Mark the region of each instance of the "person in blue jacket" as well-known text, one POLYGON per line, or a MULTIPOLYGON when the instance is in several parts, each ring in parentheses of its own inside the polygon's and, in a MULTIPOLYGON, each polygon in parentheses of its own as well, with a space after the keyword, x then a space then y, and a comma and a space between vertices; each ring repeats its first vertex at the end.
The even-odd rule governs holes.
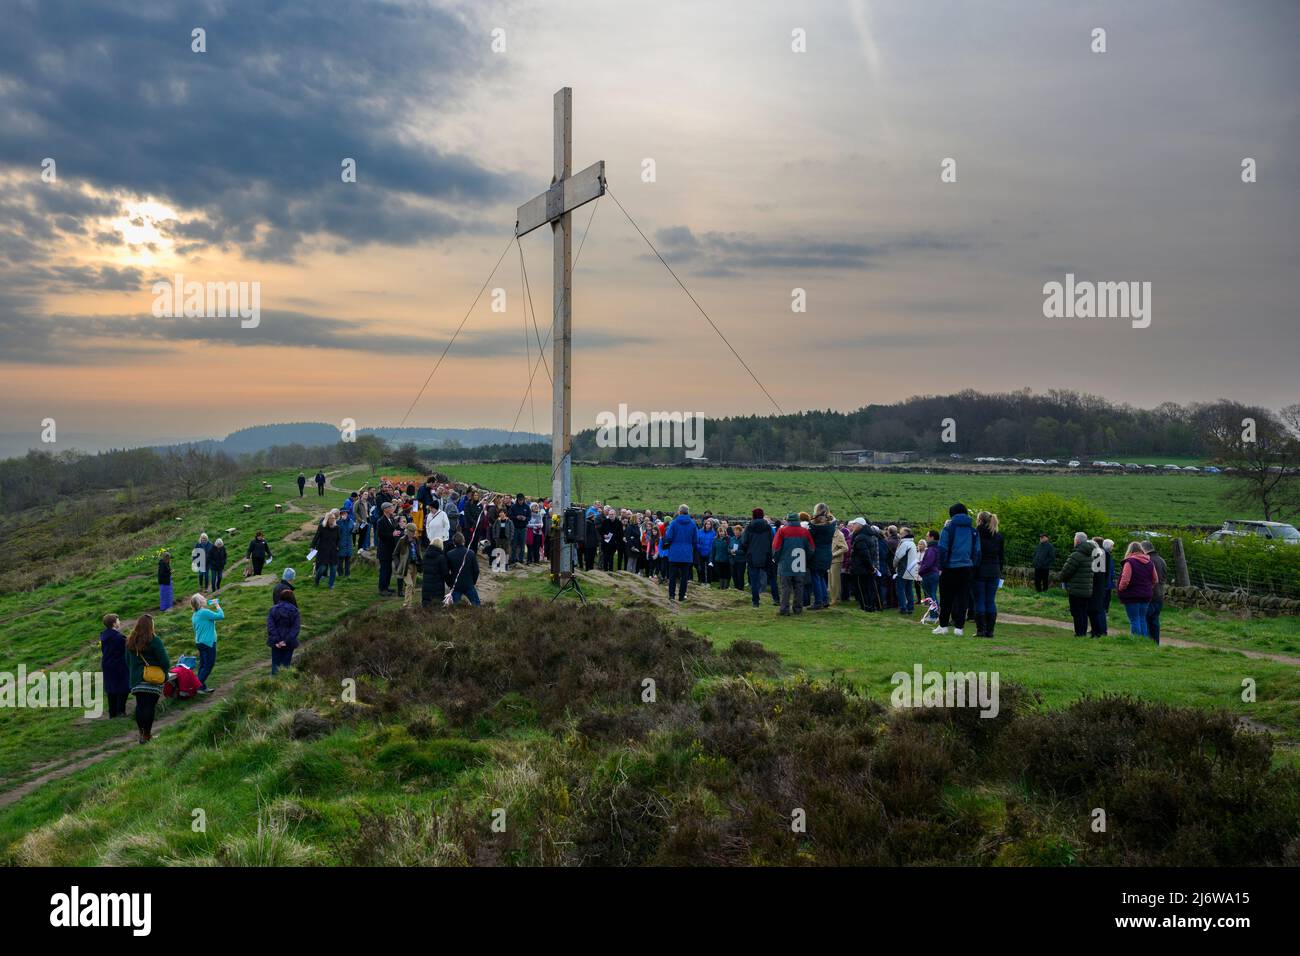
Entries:
POLYGON ((696 531, 696 562, 700 585, 708 586, 712 578, 711 568, 713 543, 716 537, 713 519, 709 518, 704 521, 703 527, 696 531))
POLYGON ((353 513, 350 509, 341 511, 336 523, 339 533, 338 560, 341 578, 350 578, 350 570, 354 549, 354 539, 355 521, 353 517, 353 513))
POLYGON ((978 536, 964 503, 956 503, 949 508, 950 518, 941 531, 938 547, 940 574, 939 588, 940 598, 940 611, 939 624, 931 633, 946 634, 951 619, 956 634, 960 636, 970 607, 970 589, 972 574, 980 562, 980 548, 978 536))
POLYGON ((682 504, 672 522, 668 525, 661 543, 661 552, 666 552, 669 564, 669 600, 685 601, 687 589, 696 552, 696 539, 697 529, 694 522, 689 515, 688 505, 682 504))
POLYGON ((120 619, 117 614, 109 613, 102 618, 103 630, 99 637, 101 648, 101 665, 104 681, 104 693, 108 701, 110 718, 125 716, 126 703, 130 693, 130 682, 126 658, 126 636, 119 629, 120 619))
POLYGON ((290 588, 280 592, 273 607, 269 611, 266 623, 267 633, 267 643, 271 650, 271 674, 276 674, 279 669, 291 667, 294 650, 299 646, 299 637, 301 620, 294 590, 290 588))

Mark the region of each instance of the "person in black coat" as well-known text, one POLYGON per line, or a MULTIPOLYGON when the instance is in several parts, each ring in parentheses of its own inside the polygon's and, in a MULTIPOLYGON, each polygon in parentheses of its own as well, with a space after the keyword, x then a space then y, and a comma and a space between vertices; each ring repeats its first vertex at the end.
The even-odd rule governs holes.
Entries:
POLYGON ((245 555, 250 561, 253 575, 261 575, 265 562, 273 557, 269 544, 266 539, 263 531, 259 530, 249 544, 245 555))
POLYGON ((601 562, 601 570, 611 572, 615 570, 615 556, 622 545, 623 537, 623 524, 614 512, 610 511, 601 519, 599 528, 600 538, 601 562))
POLYGON ((740 549, 744 556, 749 569, 751 601, 754 608, 760 605, 759 594, 765 583, 765 574, 772 589, 773 604, 779 604, 779 596, 776 590, 776 576, 769 571, 772 561, 772 542, 774 533, 772 528, 765 519, 763 509, 755 508, 752 513, 752 519, 741 536, 740 549))
POLYGON ((301 471, 297 478, 297 482, 299 489, 300 497, 303 497, 307 478, 301 471))
POLYGON ((314 584, 319 585, 321 579, 328 570, 330 590, 335 586, 339 557, 340 533, 335 515, 331 512, 317 530, 311 545, 317 552, 315 557, 316 565, 314 584))
POLYGON ((880 553, 879 536, 871 525, 859 518, 849 523, 853 531, 850 547, 850 571, 852 578, 852 587, 856 593, 861 611, 873 612, 880 609, 879 594, 876 571, 880 553))
POLYGON ((208 556, 208 565, 211 590, 215 592, 222 586, 224 575, 224 569, 228 560, 228 554, 223 539, 217 538, 208 556))
POLYGON ((982 510, 977 517, 977 531, 980 547, 980 559, 973 578, 973 586, 975 590, 974 615, 976 623, 976 636, 993 638, 997 615, 996 596, 998 585, 1005 573, 1004 538, 998 527, 998 515, 982 510))
POLYGON ((1039 542, 1033 554, 1034 580, 1035 591, 1040 593, 1049 589, 1051 572, 1056 562, 1056 555, 1054 547, 1046 533, 1040 533, 1039 542))
POLYGON ((476 587, 480 569, 477 557, 465 544, 465 539, 463 533, 457 532, 452 539, 454 547, 446 556, 448 585, 452 588, 452 603, 456 604, 463 597, 468 599, 471 604, 477 606, 481 603, 476 587))
POLYGON ((318 489, 318 496, 324 496, 324 492, 326 481, 326 477, 323 472, 318 470, 318 471, 314 478, 315 483, 318 489))
POLYGON ((641 542, 641 530, 635 514, 629 518, 624 528, 623 559, 625 569, 635 573, 639 570, 643 570, 643 554, 641 542))
POLYGON ((600 535, 599 527, 601 519, 594 515, 586 517, 585 526, 585 537, 581 555, 583 562, 584 569, 588 571, 593 570, 597 553, 599 549, 600 535))
MULTIPOLYGON (((424 549, 422 564, 421 605, 425 607, 442 604, 446 595, 446 587, 450 580, 449 560, 443 551, 441 539, 437 539, 424 549)), ((476 569, 478 563, 471 557, 476 569)))
POLYGON ((101 668, 104 680, 104 693, 108 699, 109 717, 113 718, 125 715, 126 702, 131 688, 126 657, 126 636, 118 629, 121 619, 115 614, 105 614, 102 620, 104 628, 99 637, 101 648, 101 668))
POLYGON ((390 595, 396 592, 391 588, 392 568, 392 561, 396 544, 401 533, 398 523, 393 516, 394 510, 391 501, 382 503, 381 516, 375 525, 376 556, 378 563, 378 589, 380 594, 390 595))

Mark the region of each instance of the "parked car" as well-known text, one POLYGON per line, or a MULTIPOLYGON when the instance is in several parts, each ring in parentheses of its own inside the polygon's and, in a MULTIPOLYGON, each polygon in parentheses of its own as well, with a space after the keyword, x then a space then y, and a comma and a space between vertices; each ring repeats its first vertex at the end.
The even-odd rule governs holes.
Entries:
POLYGON ((1136 463, 1129 463, 1124 466, 1126 470, 1136 471, 1141 470, 1141 466, 1136 463))
POLYGON ((1147 463, 1143 465, 1143 469, 1154 470, 1159 470, 1155 464, 1147 463))
POLYGON ((1198 472, 1200 470, 1197 466, 1193 466, 1189 465, 1190 466, 1186 466, 1182 469, 1183 471, 1198 472))
POLYGON ((1069 468, 1076 468, 1080 467, 1080 461, 1076 460, 1071 460, 1067 463, 1069 468))
POLYGON ((1300 544, 1300 530, 1288 523, 1272 521, 1244 520, 1231 520, 1225 520, 1222 530, 1240 534, 1246 534, 1253 535, 1271 540, 1277 540, 1289 544, 1300 544))
POLYGON ((1207 466, 1203 469, 1205 473, 1213 474, 1217 474, 1221 473, 1221 469, 1215 466, 1207 466))
POLYGON ((1249 538, 1251 536, 1248 532, 1220 529, 1209 534, 1205 540, 1209 543, 1225 543, 1237 539, 1249 538))
POLYGON ((1181 470, 1179 465, 1168 463, 1162 466, 1164 470, 1169 470, 1176 471, 1181 470))

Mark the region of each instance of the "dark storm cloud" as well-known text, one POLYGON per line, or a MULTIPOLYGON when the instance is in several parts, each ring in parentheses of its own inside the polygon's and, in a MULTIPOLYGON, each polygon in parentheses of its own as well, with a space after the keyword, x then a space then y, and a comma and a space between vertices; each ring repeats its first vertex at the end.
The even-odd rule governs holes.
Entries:
POLYGON ((768 239, 740 233, 707 232, 696 234, 688 226, 680 225, 657 230, 656 236, 662 252, 669 261, 686 265, 697 275, 711 277, 732 277, 748 271, 806 269, 859 270, 871 268, 879 257, 912 252, 936 252, 960 250, 966 246, 962 241, 921 234, 871 242, 827 240, 796 236, 785 239, 768 239))
MULTIPOLYGON (((209 221, 171 226, 193 251, 205 245, 236 245, 250 258, 290 260, 306 238, 326 233, 353 245, 370 242, 407 243, 472 229, 473 210, 517 192, 511 178, 463 156, 412 140, 406 126, 414 109, 448 103, 476 74, 487 47, 454 13, 421 3, 290 4, 244 0, 201 6, 140 0, 89 4, 72 0, 8 5, 0 46, 0 165, 37 171, 43 157, 56 158, 60 180, 160 197, 187 214, 200 209, 209 221), (358 161, 358 183, 341 183, 340 162, 346 156, 358 161), (206 28, 207 53, 191 52, 191 29, 206 28), (457 203, 457 212, 436 211, 444 203, 457 203)), ((61 189, 47 212, 84 218, 103 215, 106 202, 61 189)), ((42 225, 22 223, 29 237, 42 225)))
MULTIPOLYGON (((244 329, 239 318, 156 318, 151 315, 66 316, 38 314, 30 297, 0 293, 0 351, 8 360, 48 365, 74 365, 132 360, 166 353, 186 343, 244 347, 286 347, 387 355, 425 355, 435 358, 445 349, 452 330, 432 330, 422 336, 384 331, 382 320, 348 320, 289 310, 263 309, 257 327, 244 329)), ((492 330, 462 331, 451 348, 449 358, 517 358, 522 376, 525 352, 522 336, 512 329, 507 333, 492 330)), ((576 338, 575 348, 598 350, 648 343, 647 337, 589 328, 576 338)), ((535 364, 537 347, 535 339, 528 348, 535 364)))

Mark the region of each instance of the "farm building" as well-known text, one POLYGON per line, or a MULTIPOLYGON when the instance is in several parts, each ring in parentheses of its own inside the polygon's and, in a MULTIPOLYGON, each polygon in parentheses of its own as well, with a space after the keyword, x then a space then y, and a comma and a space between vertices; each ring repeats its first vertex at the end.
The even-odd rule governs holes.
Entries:
POLYGON ((884 451, 864 449, 851 449, 849 450, 838 450, 830 452, 830 461, 834 464, 870 464, 881 465, 905 463, 918 460, 919 454, 915 451, 884 451))

